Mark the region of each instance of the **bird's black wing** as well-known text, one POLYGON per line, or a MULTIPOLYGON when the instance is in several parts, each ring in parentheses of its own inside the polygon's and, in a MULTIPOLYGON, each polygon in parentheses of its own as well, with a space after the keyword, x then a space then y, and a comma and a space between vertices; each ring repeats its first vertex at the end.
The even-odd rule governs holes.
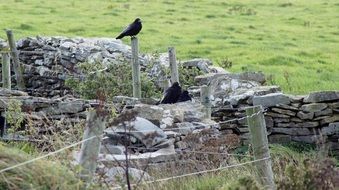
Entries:
POLYGON ((132 25, 135 23, 133 23, 131 24, 126 27, 125 28, 119 35, 120 36, 116 37, 116 39, 120 39, 124 37, 125 35, 126 37, 126 35, 129 31, 133 29, 134 26, 132 25))

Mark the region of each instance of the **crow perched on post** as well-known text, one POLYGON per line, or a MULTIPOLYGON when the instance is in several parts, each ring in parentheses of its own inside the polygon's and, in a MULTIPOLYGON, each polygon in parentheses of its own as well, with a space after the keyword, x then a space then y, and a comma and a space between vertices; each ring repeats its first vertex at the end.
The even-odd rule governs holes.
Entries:
POLYGON ((116 39, 120 39, 126 36, 131 36, 131 37, 135 36, 141 31, 142 27, 141 20, 140 18, 136 18, 135 21, 125 28, 117 38, 116 36, 116 39))
POLYGON ((160 104, 172 104, 177 102, 179 98, 179 97, 181 94, 181 88, 178 82, 174 82, 173 85, 166 90, 164 95, 161 101, 160 100, 160 104))
POLYGON ((190 101, 192 100, 187 90, 184 90, 180 95, 177 102, 181 102, 190 101))

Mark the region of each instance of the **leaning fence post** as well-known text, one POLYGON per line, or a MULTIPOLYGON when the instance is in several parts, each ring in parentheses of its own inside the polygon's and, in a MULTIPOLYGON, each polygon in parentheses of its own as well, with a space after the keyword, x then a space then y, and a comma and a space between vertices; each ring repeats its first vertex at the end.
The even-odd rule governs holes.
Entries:
POLYGON ((15 73, 16 77, 16 80, 17 86, 19 90, 25 90, 25 85, 23 75, 23 69, 20 63, 19 58, 18 52, 16 48, 15 39, 14 41, 14 36, 11 30, 6 30, 6 32, 10 48, 11 52, 11 54, 13 61, 13 69, 15 73))
POLYGON ((140 65, 138 59, 138 38, 136 37, 132 37, 131 39, 132 57, 132 71, 133 87, 133 97, 137 98, 141 98, 141 90, 140 73, 140 65))
POLYGON ((211 119, 211 102, 210 98, 211 94, 211 90, 210 86, 204 85, 200 87, 200 92, 201 104, 205 107, 203 108, 206 115, 205 117, 208 119, 211 119))
MULTIPOLYGON (((253 147, 254 157, 256 159, 260 159, 269 158, 270 156, 268 144, 266 125, 265 123, 262 106, 255 106, 246 108, 247 121, 249 126, 249 130, 251 135, 251 142, 253 147)), ((259 162, 256 165, 261 183, 265 186, 266 189, 276 189, 274 181, 273 173, 272 168, 271 159, 267 159, 259 162)))
POLYGON ((2 78, 3 88, 11 89, 11 84, 10 67, 10 57, 8 53, 2 53, 2 78))
POLYGON ((82 169, 80 173, 80 177, 85 181, 89 183, 93 180, 92 179, 94 173, 97 166, 97 158, 99 154, 101 143, 101 137, 103 133, 104 127, 106 122, 104 114, 97 110, 89 110, 87 115, 86 124, 86 128, 83 137, 83 139, 93 138, 91 140, 85 141, 82 144, 80 154, 79 163, 82 167, 82 169))
POLYGON ((169 57, 169 61, 171 72, 171 80, 172 84, 175 82, 179 82, 178 68, 177 65, 176 59, 175 48, 173 47, 169 47, 168 50, 169 57))

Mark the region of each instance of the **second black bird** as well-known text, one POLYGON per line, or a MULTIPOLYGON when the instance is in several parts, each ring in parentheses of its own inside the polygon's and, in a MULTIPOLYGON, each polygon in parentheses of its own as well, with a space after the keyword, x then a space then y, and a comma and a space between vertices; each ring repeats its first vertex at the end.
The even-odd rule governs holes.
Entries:
POLYGON ((173 85, 166 90, 164 95, 161 101, 160 100, 160 104, 172 104, 177 102, 181 94, 181 88, 178 82, 174 82, 173 85))
POLYGON ((131 37, 135 36, 141 31, 142 27, 141 19, 140 18, 136 18, 135 21, 125 28, 117 38, 116 36, 116 39, 120 39, 126 36, 131 36, 131 37))

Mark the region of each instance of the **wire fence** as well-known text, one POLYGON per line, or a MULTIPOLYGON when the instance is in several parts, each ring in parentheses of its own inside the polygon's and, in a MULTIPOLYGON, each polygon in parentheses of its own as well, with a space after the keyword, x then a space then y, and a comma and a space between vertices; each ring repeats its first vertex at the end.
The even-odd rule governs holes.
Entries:
MULTIPOLYGON (((145 185, 154 183, 167 181, 190 176, 219 171, 231 168, 238 167, 254 163, 259 162, 270 159, 270 157, 265 157, 267 158, 258 159, 237 164, 219 167, 214 169, 210 169, 178 175, 173 176, 154 180, 144 181, 141 183, 145 185)), ((100 138, 103 140, 109 139, 109 136, 103 136, 106 134, 103 134, 99 136, 93 136, 89 138, 85 139, 64 147, 57 150, 41 156, 26 161, 0 170, 0 174, 18 167, 23 166, 48 157, 59 153, 65 150, 76 146, 80 144, 91 140, 95 138, 100 138)), ((189 150, 183 150, 180 152, 176 152, 176 154, 183 154, 187 153, 202 154, 216 155, 229 156, 234 156, 254 158, 253 156, 246 154, 233 154, 222 152, 203 151, 189 150)), ((207 125, 210 127, 214 127, 221 123, 226 123, 248 118, 253 117, 261 113, 261 111, 260 111, 248 116, 229 120, 213 124, 207 125)), ((170 131, 184 129, 192 129, 192 127, 176 127, 178 128, 161 129, 165 131, 170 131)), ((154 132, 154 130, 128 130, 124 132, 154 132)), ((159 163, 148 163, 148 165, 154 165, 159 163)), ((120 189, 123 187, 115 187, 112 189, 120 189)), ((131 184, 133 187, 139 184, 131 184)), ((152 150, 152 148, 148 148, 148 150, 152 150)), ((127 148, 133 148, 132 146, 127 148)), ((140 148, 139 146, 135 148, 140 148)), ((164 162, 167 163, 169 162, 164 162)))
MULTIPOLYGON (((254 160, 232 165, 226 166, 221 167, 213 169, 200 171, 196 172, 189 173, 181 175, 173 176, 170 177, 153 180, 145 181, 140 184, 131 184, 131 186, 143 185, 155 183, 159 182, 163 182, 180 178, 182 178, 196 175, 208 173, 219 171, 232 168, 238 167, 255 163, 260 162, 271 159, 271 157, 264 157, 266 158, 258 159, 254 160)), ((126 186, 124 187, 116 187, 112 188, 115 190, 118 189, 122 189, 126 187, 126 186)))

